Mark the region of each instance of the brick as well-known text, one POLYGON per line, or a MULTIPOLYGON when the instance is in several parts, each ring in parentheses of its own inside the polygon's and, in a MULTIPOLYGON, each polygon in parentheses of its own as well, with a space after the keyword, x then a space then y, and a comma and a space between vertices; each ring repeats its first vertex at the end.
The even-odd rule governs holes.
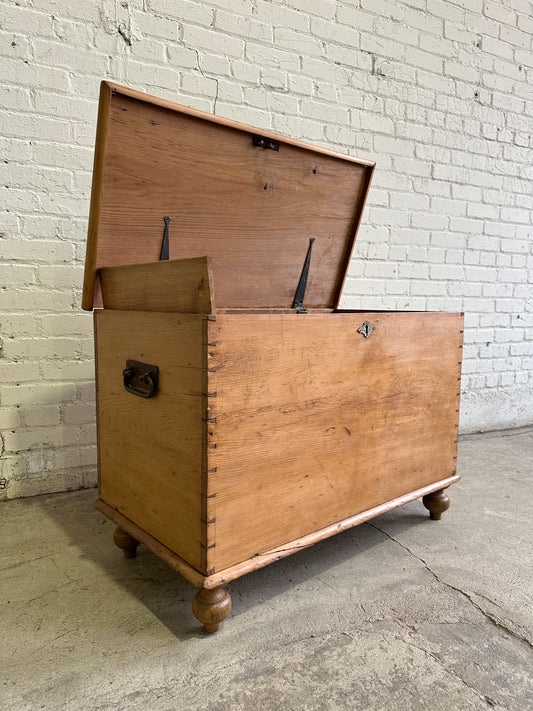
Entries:
POLYGON ((510 252, 520 254, 528 254, 531 250, 531 242, 523 240, 502 239, 500 248, 502 252, 510 252))
POLYGON ((333 3, 329 2, 329 0, 287 0, 287 5, 293 8, 310 14, 315 15, 329 19, 333 19, 335 14, 335 8, 333 3))
POLYGON ((306 13, 286 7, 274 4, 266 0, 255 0, 255 16, 263 23, 270 24, 274 27, 281 26, 302 32, 308 32, 310 24, 310 16, 306 13))
POLYGON ((0 283, 4 286, 18 286, 22 284, 26 286, 35 284, 36 280, 35 267, 30 265, 10 264, 0 264, 0 283))
POLYGON ((425 71, 421 69, 417 69, 416 73, 418 85, 432 90, 433 91, 441 93, 453 94, 455 87, 454 80, 433 72, 425 71))
POLYGON ((322 123, 298 117, 293 117, 282 115, 275 115, 273 118, 273 128, 281 133, 293 136, 303 140, 319 142, 324 140, 324 127, 322 123))
POLYGON ((261 84, 270 88, 286 90, 287 89, 288 77, 287 73, 270 67, 261 69, 261 84))
POLYGON ((232 81, 225 81, 221 79, 217 79, 216 94, 217 100, 234 103, 240 103, 243 98, 243 91, 242 87, 239 83, 232 81))
POLYGON ((398 139, 386 136, 376 136, 374 139, 374 147, 377 152, 390 153, 394 155, 407 156, 412 156, 414 153, 414 142, 409 140, 398 139))
MULTIPOLYGON (((53 381, 64 382, 65 379, 71 381, 77 381, 81 379, 86 379, 94 377, 94 363, 90 361, 66 361, 62 359, 60 361, 54 362, 44 362, 41 367, 43 378, 48 381, 53 381)), ((91 347, 86 350, 92 350, 91 347)))
POLYGON ((476 284, 461 282, 450 282, 447 286, 448 293, 451 296, 461 296, 480 297, 482 294, 482 288, 481 284, 476 284))
POLYGON ((430 269, 430 278, 437 280, 463 280, 465 275, 465 271, 463 267, 448 265, 432 265, 430 269))
POLYGON ((58 405, 48 405, 46 406, 25 408, 24 413, 24 422, 27 427, 52 426, 59 424, 60 418, 60 410, 58 405))
MULTIPOLYGON (((153 15, 158 16, 166 20, 171 19, 178 20, 182 23, 187 23, 189 22, 203 26, 209 26, 213 18, 213 10, 209 7, 201 3, 193 2, 186 0, 180 0, 179 5, 171 0, 148 0, 148 9, 152 11, 153 15)), ((141 27, 144 25, 144 17, 139 17, 139 23, 141 27)))
POLYGON ((373 64, 372 57, 368 54, 360 51, 356 48, 343 46, 327 43, 326 46, 326 54, 330 64, 333 63, 333 70, 339 78, 339 84, 345 84, 352 71, 356 70, 361 70, 365 72, 371 72, 373 64), (347 68, 342 73, 338 70, 341 65, 347 68))
POLYGON ((348 6, 339 4, 337 8, 336 17, 337 23, 344 24, 356 29, 361 32, 373 32, 374 28, 374 15, 370 12, 358 7, 348 6))
POLYGON ((315 100, 302 99, 300 106, 300 110, 303 115, 312 119, 325 120, 332 122, 343 124, 347 124, 349 117, 348 111, 342 107, 328 103, 315 100))
POLYGON ((8 432, 4 434, 5 448, 6 452, 14 452, 31 449, 40 444, 51 446, 63 446, 76 443, 77 435, 75 428, 60 427, 37 427, 28 431, 18 430, 8 432))
POLYGON ((399 60, 403 60, 407 51, 404 45, 399 42, 396 42, 389 39, 369 34, 366 34, 361 37, 360 46, 363 51, 368 52, 387 58, 399 60))
POLYGON ((253 126, 268 128, 270 127, 270 117, 268 113, 255 108, 232 104, 220 101, 217 104, 217 113, 226 117, 247 123, 253 126))
MULTIPOLYGON (((39 380, 40 376, 39 363, 26 358, 19 362, 2 362, 2 376, 5 382, 11 382, 17 385, 39 380)), ((6 360, 11 357, 10 353, 11 351, 9 340, 6 344, 5 351, 6 360)))
POLYGON ((62 414, 62 421, 68 425, 79 425, 94 422, 95 418, 95 407, 91 404, 71 404, 64 407, 62 414))
POLYGON ((442 283, 431 281, 423 281, 413 280, 411 284, 411 294, 415 296, 425 295, 426 296, 446 296, 446 287, 444 283, 442 283))
POLYGON ((502 207, 500 211, 500 216, 503 221, 520 222, 526 224, 530 222, 531 211, 527 209, 523 208, 502 207))
POLYGON ((452 61, 448 61, 444 60, 444 72, 446 76, 450 76, 471 83, 479 82, 480 77, 480 70, 468 66, 464 64, 452 61))
POLYGON ((361 7, 374 13, 396 20, 403 20, 404 14, 404 9, 402 6, 388 0, 361 0, 361 7))
POLYGON ((47 405, 51 402, 67 402, 73 400, 75 396, 75 385, 63 382, 59 384, 40 383, 29 386, 4 385, 2 389, 1 400, 2 407, 7 406, 31 406, 41 403, 47 405))
POLYGON ((230 63, 232 75, 238 80, 253 83, 258 83, 260 76, 260 70, 254 63, 244 62, 233 60, 230 63))
POLYGON ((439 214, 443 214, 461 216, 465 214, 470 206, 464 201, 438 197, 431 197, 431 210, 439 214))
POLYGON ((394 279, 397 274, 397 265, 386 262, 377 262, 373 263, 366 263, 364 266, 364 276, 370 278, 381 278, 394 279))
POLYGON ((328 45, 345 45, 348 47, 355 48, 359 47, 359 35, 360 29, 356 26, 347 27, 337 22, 334 23, 329 20, 311 16, 310 19, 310 34, 317 38, 319 41, 326 40, 328 45))
POLYGON ((395 192, 390 195, 390 204, 391 208, 414 210, 428 210, 430 202, 428 196, 418 193, 409 193, 395 192))
MULTIPOLYGON (((269 43, 273 43, 273 27, 269 24, 263 23, 249 17, 232 13, 217 10, 215 17, 214 27, 218 30, 248 39, 252 39, 260 42, 269 43)), ((279 28, 276 28, 276 40, 279 39, 277 33, 279 28)))
POLYGON ((419 228, 439 231, 444 229, 448 226, 449 220, 448 215, 429 213, 413 213, 411 216, 412 225, 419 228))
POLYGON ((467 213, 468 217, 478 218, 485 219, 494 219, 498 217, 499 210, 497 206, 478 203, 470 203, 467 207, 467 213))
POLYGON ((369 126, 372 126, 374 131, 377 132, 392 135, 394 128, 394 123, 392 119, 380 113, 373 113, 366 111, 351 111, 351 123, 353 127, 362 130, 367 130, 369 126))
MULTIPOLYGON (((72 338, 54 338, 46 336, 44 337, 22 338, 6 343, 5 348, 6 357, 12 358, 37 359, 62 359, 75 358, 80 348, 80 340, 72 338)), ((39 302, 37 308, 41 308, 39 302)))
MULTIPOLYGON (((136 26, 142 28, 142 33, 150 37, 155 37, 176 42, 178 39, 178 32, 179 26, 177 20, 178 18, 170 19, 170 16, 164 17, 157 14, 143 11, 139 11, 133 10, 133 16, 134 22, 136 26)), ((149 5, 149 10, 154 8, 149 5)), ((175 4, 172 4, 175 9, 175 4)))
POLYGON ((181 79, 180 86, 183 91, 190 94, 197 94, 201 96, 215 96, 217 92, 217 79, 206 77, 199 73, 191 73, 187 72, 182 74, 181 79))
MULTIPOLYGON (((11 429, 15 429, 20 425, 21 421, 21 413, 19 409, 13 408, 2 408, 0 411, 0 430, 11 429)), ((2 445, 0 439, 0 456, 2 453, 2 445)))
POLYGON ((405 54, 405 61, 414 66, 423 70, 438 73, 442 73, 443 61, 440 56, 414 48, 407 48, 405 54))
POLYGON ((42 11, 42 8, 36 9, 28 8, 18 5, 9 5, 5 2, 2 7, 1 28, 7 32, 19 32, 23 35, 28 34, 28 28, 32 28, 32 32, 38 36, 47 36, 51 38, 55 36, 54 27, 51 15, 42 11))
POLYGON ((503 23, 511 26, 515 26, 517 17, 515 12, 508 8, 503 4, 499 2, 490 2, 485 0, 483 7, 484 14, 488 17, 496 20, 500 23, 503 23))
POLYGON ((201 48, 216 52, 231 57, 239 58, 243 56, 244 48, 244 44, 243 40, 223 34, 223 35, 213 31, 190 25, 183 26, 183 40, 186 44, 196 48, 201 48))
POLYGON ((300 63, 298 54, 297 53, 264 46, 247 42, 246 46, 245 55, 247 60, 257 64, 260 67, 264 65, 271 66, 285 71, 296 72, 300 70, 300 63))

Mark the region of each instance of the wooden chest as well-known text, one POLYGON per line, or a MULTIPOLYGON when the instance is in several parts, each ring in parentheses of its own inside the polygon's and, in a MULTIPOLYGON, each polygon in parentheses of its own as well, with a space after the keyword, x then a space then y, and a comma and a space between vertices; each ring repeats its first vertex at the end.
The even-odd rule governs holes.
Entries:
POLYGON ((83 302, 83 309, 95 309, 99 490, 97 508, 118 524, 114 541, 132 558, 140 541, 199 588, 192 609, 209 633, 215 631, 232 608, 225 585, 231 580, 411 500, 421 497, 435 520, 450 505, 444 489, 455 481, 463 318, 459 313, 339 311, 338 303, 375 164, 230 121, 104 82, 101 91, 83 302))

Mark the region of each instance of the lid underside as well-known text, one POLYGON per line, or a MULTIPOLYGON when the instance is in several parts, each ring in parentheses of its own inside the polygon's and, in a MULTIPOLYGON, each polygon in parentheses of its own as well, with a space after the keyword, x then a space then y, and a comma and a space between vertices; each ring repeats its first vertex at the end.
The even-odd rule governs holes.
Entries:
POLYGON ((217 307, 291 308, 311 237, 315 237, 304 305, 309 308, 336 307, 373 170, 373 163, 345 156, 150 97, 140 93, 103 83, 101 92, 83 303, 86 310, 101 305, 97 272, 100 267, 159 261, 165 224, 164 216, 170 216, 169 259, 205 256, 211 257, 217 307), (278 151, 254 145, 254 134, 279 142, 278 151))

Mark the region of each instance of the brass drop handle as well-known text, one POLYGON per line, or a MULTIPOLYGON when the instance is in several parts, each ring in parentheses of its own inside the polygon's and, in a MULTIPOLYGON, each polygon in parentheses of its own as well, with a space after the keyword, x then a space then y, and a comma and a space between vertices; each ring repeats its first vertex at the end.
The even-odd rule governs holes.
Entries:
POLYGON ((158 392, 158 367, 156 366, 132 360, 127 360, 126 367, 123 371, 123 383, 126 391, 134 395, 144 398, 151 398, 158 392))

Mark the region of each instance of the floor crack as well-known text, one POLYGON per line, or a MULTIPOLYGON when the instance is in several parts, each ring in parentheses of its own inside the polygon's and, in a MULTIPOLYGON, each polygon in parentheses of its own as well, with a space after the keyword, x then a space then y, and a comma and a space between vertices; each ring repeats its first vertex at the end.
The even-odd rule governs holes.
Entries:
POLYGON ((422 563, 426 569, 434 578, 437 582, 457 592, 467 599, 490 623, 505 633, 526 644, 529 648, 533 648, 533 644, 525 637, 519 634, 501 622, 476 602, 470 594, 448 582, 440 578, 430 567, 427 562, 387 532, 380 528, 375 523, 367 522, 367 525, 371 526, 382 533, 408 553, 422 563))
MULTIPOLYGON (((418 650, 435 661, 443 671, 459 681, 470 691, 487 704, 490 708, 503 709, 496 701, 482 693, 477 689, 469 684, 458 674, 453 670, 444 665, 437 655, 407 639, 403 635, 399 635, 403 643, 418 650)), ((399 626, 402 626, 401 621, 399 626)))

